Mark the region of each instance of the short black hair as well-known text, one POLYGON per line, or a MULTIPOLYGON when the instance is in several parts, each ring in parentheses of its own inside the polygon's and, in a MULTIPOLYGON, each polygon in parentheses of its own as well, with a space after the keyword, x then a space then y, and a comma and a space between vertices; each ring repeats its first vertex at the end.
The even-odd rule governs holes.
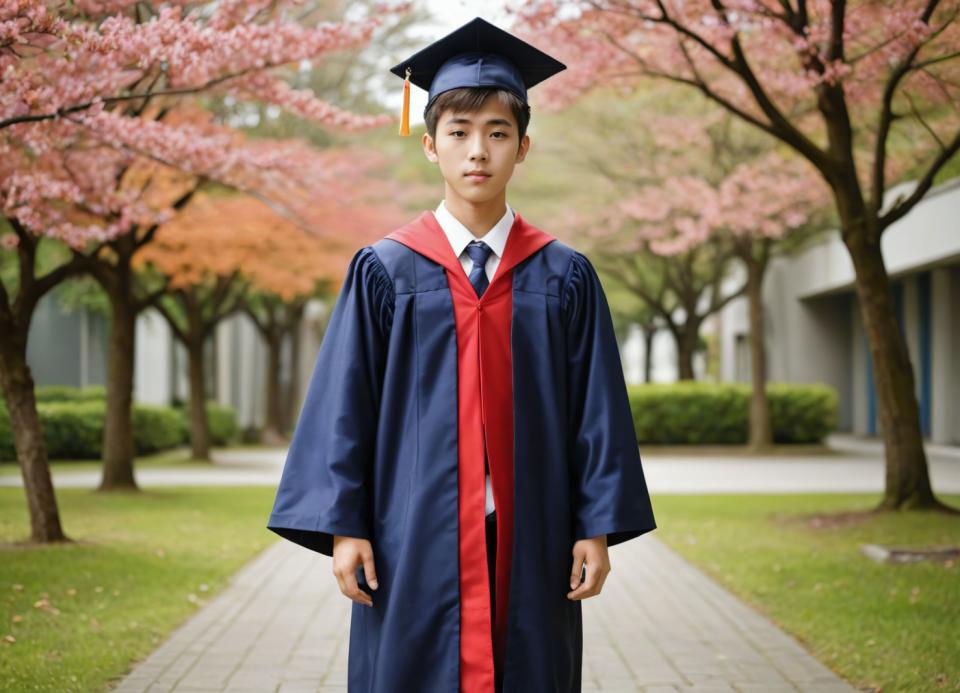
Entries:
POLYGON ((514 94, 506 90, 495 87, 465 87, 448 90, 438 95, 425 113, 425 123, 428 134, 435 139, 439 117, 448 109, 462 113, 478 112, 489 95, 496 94, 500 103, 510 109, 517 123, 520 142, 526 133, 530 119, 530 107, 514 94))

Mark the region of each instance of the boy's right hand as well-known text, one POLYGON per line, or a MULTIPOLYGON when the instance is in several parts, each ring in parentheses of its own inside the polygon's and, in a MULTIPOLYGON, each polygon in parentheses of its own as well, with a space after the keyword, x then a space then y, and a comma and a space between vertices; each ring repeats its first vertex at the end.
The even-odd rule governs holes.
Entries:
POLYGON ((354 601, 369 606, 373 606, 372 597, 361 589, 358 585, 356 575, 356 569, 358 565, 363 565, 365 579, 372 589, 376 590, 378 586, 374 565, 374 557, 370 540, 338 535, 334 535, 333 544, 333 572, 337 580, 342 593, 354 601))

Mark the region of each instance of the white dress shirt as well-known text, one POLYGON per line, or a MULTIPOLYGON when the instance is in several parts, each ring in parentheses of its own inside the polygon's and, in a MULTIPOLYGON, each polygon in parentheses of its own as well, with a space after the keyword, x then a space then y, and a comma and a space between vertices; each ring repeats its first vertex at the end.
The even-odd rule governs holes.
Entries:
MULTIPOLYGON (((488 281, 492 281, 503 254, 507 239, 514 220, 514 212, 507 203, 505 213, 495 225, 484 235, 478 238, 449 212, 442 200, 435 212, 435 216, 446 236, 467 277, 474 264, 466 250, 467 245, 474 240, 481 240, 492 249, 485 265, 485 271, 488 281)), ((490 474, 486 474, 486 491, 485 514, 489 515, 495 508, 490 474)))

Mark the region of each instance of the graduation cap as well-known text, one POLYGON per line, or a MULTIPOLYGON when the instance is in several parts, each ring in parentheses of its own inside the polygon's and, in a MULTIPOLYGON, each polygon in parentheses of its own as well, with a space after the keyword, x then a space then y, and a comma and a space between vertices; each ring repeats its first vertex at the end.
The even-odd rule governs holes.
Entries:
POLYGON ((494 87, 510 91, 527 104, 527 89, 565 69, 565 65, 539 49, 477 16, 476 18, 391 68, 392 73, 404 78, 403 106, 399 135, 409 136, 409 106, 410 82, 428 91, 428 100, 424 115, 438 94, 455 88, 472 87, 494 87))

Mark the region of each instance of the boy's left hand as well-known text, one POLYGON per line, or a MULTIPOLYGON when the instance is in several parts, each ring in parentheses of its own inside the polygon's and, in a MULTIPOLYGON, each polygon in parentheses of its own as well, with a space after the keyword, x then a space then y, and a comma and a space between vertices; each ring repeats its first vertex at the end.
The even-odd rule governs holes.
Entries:
POLYGON ((567 598, 573 600, 579 600, 599 594, 605 580, 611 569, 608 553, 606 534, 599 536, 580 540, 575 543, 572 550, 573 558, 573 563, 570 581, 572 591, 567 593, 567 598), (580 580, 582 566, 586 562, 586 578, 581 584, 580 580))

